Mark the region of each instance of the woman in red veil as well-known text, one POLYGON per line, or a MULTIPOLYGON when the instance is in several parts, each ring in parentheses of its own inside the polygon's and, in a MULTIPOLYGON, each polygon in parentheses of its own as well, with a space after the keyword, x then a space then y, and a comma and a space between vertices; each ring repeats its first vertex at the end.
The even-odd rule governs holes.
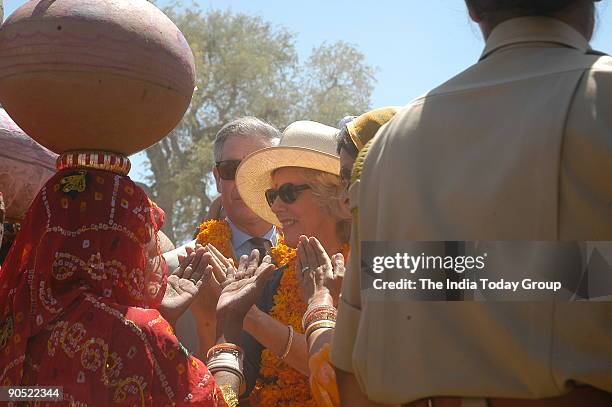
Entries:
POLYGON ((114 172, 95 168, 75 167, 62 169, 46 183, 33 202, 21 230, 0 272, 0 386, 62 386, 64 404, 83 406, 133 405, 140 406, 167 406, 194 403, 204 406, 226 405, 222 394, 205 365, 186 351, 174 336, 170 325, 157 310, 166 289, 166 267, 160 255, 156 236, 165 215, 128 176, 120 161, 114 161, 114 172), (153 250, 156 261, 148 261, 153 250))

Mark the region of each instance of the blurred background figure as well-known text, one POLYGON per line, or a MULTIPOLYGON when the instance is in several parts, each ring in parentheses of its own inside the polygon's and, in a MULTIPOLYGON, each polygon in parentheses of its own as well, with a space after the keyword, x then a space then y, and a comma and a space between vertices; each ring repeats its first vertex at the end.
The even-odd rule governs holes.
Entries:
POLYGON ((15 237, 31 203, 42 186, 56 171, 55 163, 58 155, 39 144, 23 132, 10 117, 4 109, 0 108, 0 191, 3 195, 5 206, 5 217, 4 224, 5 233, 0 254, 0 263, 2 263, 15 237))

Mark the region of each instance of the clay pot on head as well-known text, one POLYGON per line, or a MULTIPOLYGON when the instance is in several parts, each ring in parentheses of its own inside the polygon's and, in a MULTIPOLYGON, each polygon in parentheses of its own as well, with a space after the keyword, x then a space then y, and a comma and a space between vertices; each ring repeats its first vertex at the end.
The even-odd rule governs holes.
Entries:
POLYGON ((31 203, 45 182, 54 174, 57 155, 37 143, 25 134, 14 122, 4 110, 0 108, 0 192, 2 192, 6 208, 6 222, 13 223, 22 221, 31 203))
POLYGON ((129 155, 148 147, 167 135, 178 123, 189 105, 195 84, 195 70, 192 52, 179 29, 158 9, 146 0, 31 0, 15 11, 6 21, 0 30, 0 102, 19 126, 41 144, 58 153, 73 150, 101 150, 129 155))

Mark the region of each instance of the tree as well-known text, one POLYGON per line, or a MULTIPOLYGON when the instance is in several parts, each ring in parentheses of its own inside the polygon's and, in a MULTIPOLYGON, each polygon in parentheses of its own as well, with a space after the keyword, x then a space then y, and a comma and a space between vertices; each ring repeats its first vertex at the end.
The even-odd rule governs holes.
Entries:
POLYGON ((298 119, 311 119, 333 125, 346 114, 358 114, 368 109, 374 80, 374 70, 364 63, 364 56, 352 46, 344 43, 326 45, 314 49, 306 64, 300 66, 295 46, 295 35, 285 28, 275 26, 259 17, 225 11, 202 12, 197 6, 182 8, 174 6, 164 10, 183 32, 193 51, 197 70, 197 87, 190 106, 181 122, 168 137, 146 150, 151 173, 150 181, 153 198, 166 212, 164 231, 174 242, 186 240, 192 235, 199 220, 203 218, 211 201, 212 141, 221 126, 235 118, 251 114, 281 128, 298 119))
POLYGON ((309 117, 313 120, 334 126, 343 117, 349 114, 357 115, 364 112, 370 104, 370 98, 373 88, 375 70, 364 63, 365 56, 353 46, 341 41, 330 45, 325 43, 314 49, 303 70, 302 79, 304 91, 301 102, 301 110, 303 117, 309 117))

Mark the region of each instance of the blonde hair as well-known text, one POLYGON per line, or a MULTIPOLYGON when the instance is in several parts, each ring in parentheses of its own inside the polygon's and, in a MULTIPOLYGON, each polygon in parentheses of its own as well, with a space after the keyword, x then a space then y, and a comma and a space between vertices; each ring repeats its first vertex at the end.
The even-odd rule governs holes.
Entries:
POLYGON ((307 184, 310 186, 314 195, 319 198, 317 201, 322 208, 327 210, 336 221, 336 231, 339 237, 342 242, 347 242, 350 236, 351 218, 347 218, 341 199, 344 187, 339 176, 318 170, 298 167, 307 184))

